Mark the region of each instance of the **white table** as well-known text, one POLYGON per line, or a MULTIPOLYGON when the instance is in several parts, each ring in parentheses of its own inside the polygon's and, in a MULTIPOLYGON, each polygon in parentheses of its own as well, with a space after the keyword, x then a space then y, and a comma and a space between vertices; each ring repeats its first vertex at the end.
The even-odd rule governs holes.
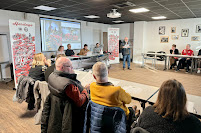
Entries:
MULTIPOLYGON (((144 108, 145 107, 145 103, 147 102, 151 104, 154 104, 156 102, 158 94, 158 87, 155 87, 146 85, 133 82, 123 80, 112 78, 109 77, 109 82, 111 82, 116 86, 120 86, 128 93, 132 96, 132 99, 136 100, 141 102, 141 106, 144 108)), ((195 115, 199 118, 201 118, 201 97, 193 95, 187 94, 187 97, 188 101, 194 103, 194 106, 195 110, 187 110, 191 113, 195 115)), ((81 81, 85 76, 88 73, 86 72, 74 70, 77 75, 77 79, 81 81)), ((90 82, 95 82, 95 79, 92 79, 94 80, 90 82)))
POLYGON ((144 60, 145 56, 150 55, 154 55, 153 60, 154 58, 154 68, 156 65, 157 56, 164 56, 165 58, 164 70, 169 69, 169 61, 170 57, 187 58, 188 58, 192 59, 191 66, 191 74, 194 66, 194 58, 195 60, 195 69, 197 69, 197 60, 200 59, 201 59, 201 56, 191 56, 185 55, 171 54, 157 53, 142 53, 142 67, 144 67, 144 60), (168 59, 168 68, 167 65, 167 57, 168 59))

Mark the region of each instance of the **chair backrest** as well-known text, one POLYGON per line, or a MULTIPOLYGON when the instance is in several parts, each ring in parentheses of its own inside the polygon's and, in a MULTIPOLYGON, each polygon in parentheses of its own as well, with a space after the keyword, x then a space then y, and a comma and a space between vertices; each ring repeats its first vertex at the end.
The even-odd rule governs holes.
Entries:
POLYGON ((140 127, 135 127, 137 128, 132 129, 130 133, 150 133, 148 131, 140 127))
MULTIPOLYGON (((165 55, 158 55, 157 58, 157 60, 162 61, 166 60, 165 59, 165 55)), ((160 51, 158 52, 157 53, 165 54, 165 52, 163 51, 160 51)))
POLYGON ((112 133, 126 133, 126 117, 125 113, 121 108, 115 107, 109 107, 97 104, 91 101, 89 101, 86 112, 85 116, 84 133, 88 133, 88 132, 90 128, 90 133, 112 133))
MULTIPOLYGON (((147 54, 148 57, 154 57, 156 55, 152 54, 147 54)), ((153 51, 149 51, 146 53, 156 53, 153 51)))

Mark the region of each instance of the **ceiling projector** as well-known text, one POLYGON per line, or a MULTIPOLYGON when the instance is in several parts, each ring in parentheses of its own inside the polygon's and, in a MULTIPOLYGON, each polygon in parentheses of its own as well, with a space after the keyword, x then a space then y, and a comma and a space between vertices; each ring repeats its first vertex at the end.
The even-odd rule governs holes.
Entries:
POLYGON ((107 16, 109 18, 117 18, 121 17, 121 13, 117 12, 117 9, 112 9, 112 12, 108 13, 107 16))

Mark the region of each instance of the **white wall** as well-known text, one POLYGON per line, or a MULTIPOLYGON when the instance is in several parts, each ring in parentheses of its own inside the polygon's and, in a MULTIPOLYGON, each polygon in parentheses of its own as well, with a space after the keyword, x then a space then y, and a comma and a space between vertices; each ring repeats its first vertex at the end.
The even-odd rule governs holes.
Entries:
MULTIPOLYGON (((191 48, 197 55, 197 52, 196 47, 201 46, 201 45, 200 41, 191 41, 191 37, 194 36, 200 36, 201 38, 201 34, 200 33, 196 33, 196 25, 201 24, 201 18, 194 18, 190 19, 170 20, 159 21, 145 22, 135 22, 134 25, 135 30, 134 31, 134 40, 140 39, 136 42, 133 44, 138 46, 143 45, 143 47, 142 51, 136 51, 139 52, 135 54, 139 55, 143 52, 152 51, 158 52, 159 51, 164 51, 168 54, 171 47, 172 44, 176 44, 180 52, 182 52, 183 49, 185 49, 186 44, 191 44, 191 48), (189 29, 189 36, 187 37, 181 37, 181 29, 189 29), (160 43, 160 37, 163 36, 169 36, 169 43, 160 43), (161 26, 165 26, 165 35, 159 35, 159 27, 161 26), (171 36, 173 35, 179 35, 179 39, 177 40, 172 40, 171 36), (176 27, 176 33, 171 33, 171 27, 176 27), (140 33, 138 32, 142 30, 144 30, 144 33, 142 38, 140 33)), ((139 63, 139 58, 135 58, 136 55, 134 55, 134 62, 139 63)))

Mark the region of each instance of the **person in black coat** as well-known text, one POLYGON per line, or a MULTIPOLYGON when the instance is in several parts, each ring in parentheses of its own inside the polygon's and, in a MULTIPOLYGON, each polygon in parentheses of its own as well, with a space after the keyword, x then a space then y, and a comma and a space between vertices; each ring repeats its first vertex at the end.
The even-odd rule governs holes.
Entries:
MULTIPOLYGON (((171 64, 170 69, 171 69, 176 65, 176 61, 178 61, 178 57, 170 57, 170 66, 171 64)), ((172 49, 170 49, 170 54, 179 54, 179 50, 175 48, 177 47, 176 46, 174 43, 172 46, 172 49)))
POLYGON ((71 48, 71 44, 68 44, 67 46, 68 48, 65 53, 66 56, 71 56, 76 54, 74 52, 71 48))
POLYGON ((158 98, 157 99, 156 103, 152 106, 147 107, 142 113, 140 117, 136 126, 136 127, 140 127, 146 130, 151 133, 201 133, 201 122, 193 115, 189 114, 186 107, 186 103, 187 99, 186 94, 184 88, 182 84, 176 80, 166 80, 162 85, 159 90, 158 98))

